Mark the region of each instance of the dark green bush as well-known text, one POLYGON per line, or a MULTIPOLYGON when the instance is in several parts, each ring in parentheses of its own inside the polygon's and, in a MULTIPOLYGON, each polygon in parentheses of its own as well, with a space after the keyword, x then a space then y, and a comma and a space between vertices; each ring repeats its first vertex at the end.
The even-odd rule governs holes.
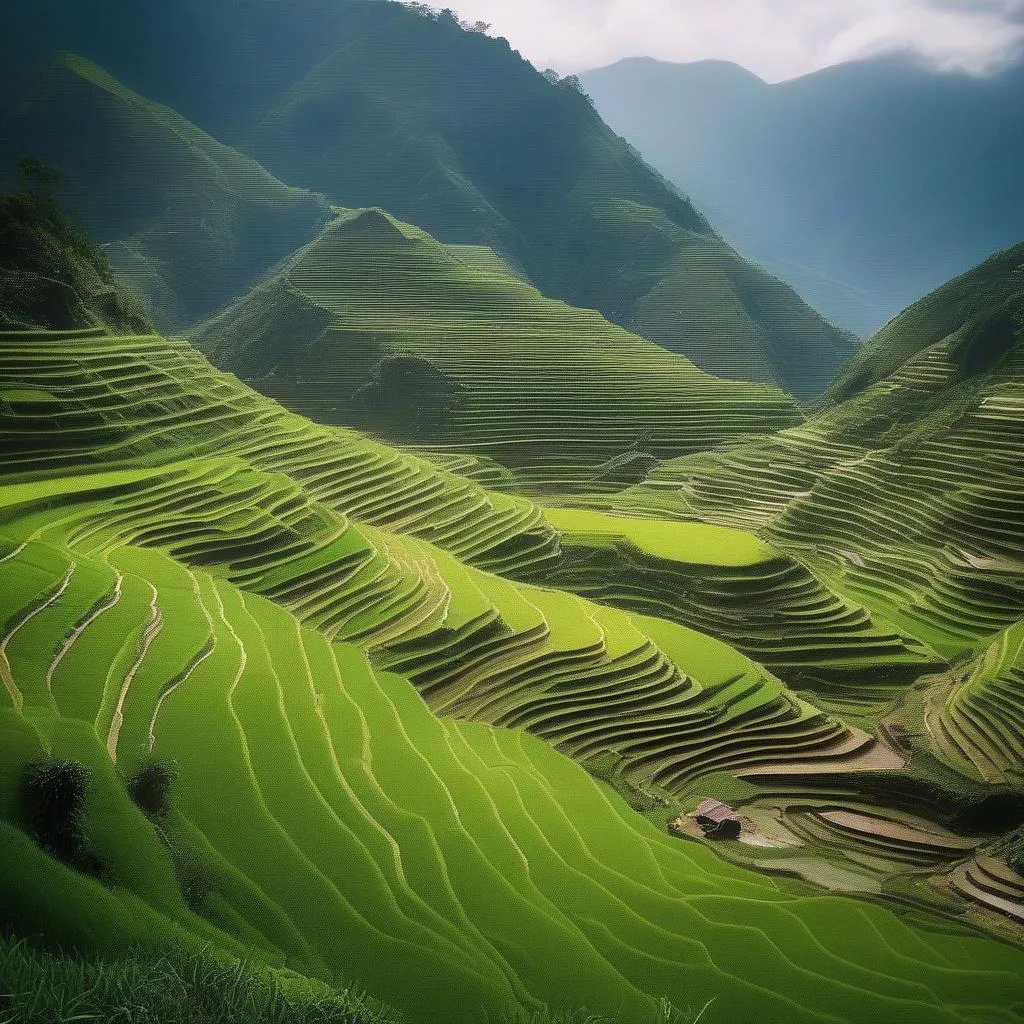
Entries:
POLYGON ((91 773, 88 767, 78 762, 47 759, 30 763, 26 766, 23 791, 25 816, 30 833, 36 842, 52 856, 79 870, 94 868, 84 830, 84 811, 91 780, 91 773))
POLYGON ((158 823, 164 823, 170 814, 172 789, 176 778, 176 769, 165 762, 151 761, 143 765, 130 780, 127 786, 127 792, 133 801, 148 818, 158 823))

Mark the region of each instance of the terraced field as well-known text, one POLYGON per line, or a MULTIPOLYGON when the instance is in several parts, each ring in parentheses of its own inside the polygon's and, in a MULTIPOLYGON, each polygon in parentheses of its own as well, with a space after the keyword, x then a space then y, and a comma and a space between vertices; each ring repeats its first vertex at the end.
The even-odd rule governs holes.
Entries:
POLYGON ((968 898, 987 909, 1003 915, 1019 923, 1024 922, 1024 878, 1010 869, 1001 861, 985 855, 980 855, 972 861, 955 869, 949 876, 948 883, 953 891, 968 898))
POLYGON ((641 479, 654 461, 711 447, 751 433, 790 426, 803 420, 796 403, 776 388, 718 380, 697 370, 688 360, 614 326, 598 314, 545 299, 490 249, 442 246, 428 235, 379 210, 343 211, 315 242, 299 252, 282 272, 193 333, 195 343, 221 367, 233 371, 294 410, 325 423, 355 423, 394 441, 489 459, 516 472, 518 483, 533 490, 612 489, 641 479))
MULTIPOLYGON (((1021 730, 1021 722, 1024 715, 1024 623, 1019 623, 1001 634, 986 652, 960 672, 951 673, 951 685, 942 704, 931 708, 925 719, 931 736, 940 750, 970 773, 987 781, 1021 784, 1024 780, 1024 737, 1021 730)), ((943 690, 937 686, 935 704, 939 703, 943 690)))
MULTIPOLYGON (((780 763, 822 774, 871 760, 873 740, 801 700, 735 649, 677 624, 592 603, 574 594, 508 581, 559 559, 556 527, 524 499, 497 494, 351 432, 317 426, 288 413, 210 366, 184 343, 145 337, 37 333, 0 335, 0 620, 1 898, 13 922, 109 950, 144 939, 252 949, 314 977, 353 976, 416 1019, 491 1019, 514 1006, 583 1006, 630 1021, 652 1019, 662 993, 683 1006, 721 994, 721 1020, 1011 1022, 1023 997, 1021 952, 953 924, 837 897, 805 894, 739 869, 658 830, 561 752, 666 798, 710 772, 761 773, 780 763), (58 865, 18 831, 17 779, 43 751, 93 768, 86 831, 112 889, 58 865), (166 845, 126 796, 123 784, 153 757, 179 767, 166 845)), ((713 551, 714 559, 759 565, 767 553, 751 539, 713 551)))
POLYGON ((659 616, 719 637, 795 686, 806 687, 839 702, 857 706, 884 705, 936 661, 935 655, 863 606, 830 592, 802 563, 764 544, 755 535, 741 530, 690 522, 624 517, 570 509, 546 509, 546 518, 562 532, 558 559, 536 567, 535 574, 551 584, 586 595, 591 599, 659 616))
POLYGON ((754 530, 772 545, 795 555, 832 588, 869 607, 946 658, 973 649, 1024 616, 1024 555, 1019 527, 1024 499, 1020 489, 1024 443, 1024 347, 1005 334, 1003 355, 986 372, 966 377, 960 352, 968 327, 911 359, 898 372, 857 398, 797 428, 728 449, 674 461, 654 470, 646 484, 611 500, 611 508, 644 514, 676 515, 754 530))
POLYGON ((411 678, 437 712, 530 729, 581 759, 614 753, 625 777, 673 790, 700 773, 746 765, 854 757, 871 749, 874 741, 789 694, 779 681, 724 645, 665 622, 648 624, 568 595, 506 582, 481 569, 525 577, 556 560, 559 535, 538 509, 517 498, 495 495, 347 432, 317 427, 286 412, 213 369, 183 343, 162 346, 157 338, 116 338, 87 333, 6 337, 4 369, 33 396, 20 401, 11 387, 4 439, 11 471, 28 480, 8 489, 8 534, 20 542, 54 531, 90 555, 126 542, 158 545, 191 564, 209 567, 249 591, 270 597, 329 638, 356 641, 411 678), (139 468, 79 476, 80 498, 60 483, 37 482, 41 470, 75 463, 139 468), (128 380, 138 404, 134 410, 113 399, 128 380), (711 752, 715 734, 721 734, 721 751, 711 752), (58 446, 48 442, 54 428, 61 432, 58 446), (132 425, 145 419, 149 437, 132 425), (193 458, 179 461, 183 442, 193 458))
MULTIPOLYGON (((331 643, 275 606, 153 551, 122 547, 104 560, 67 561, 67 553, 36 541, 4 561, 4 577, 35 585, 26 609, 5 585, 6 651, 17 668, 17 695, 2 713, 6 749, 27 758, 43 748, 84 759, 104 781, 89 820, 120 886, 96 902, 93 882, 69 882, 5 826, 4 900, 18 912, 25 904, 18 891, 45 869, 56 873, 83 916, 71 929, 92 929, 114 944, 120 914, 148 906, 148 919, 198 938, 240 937, 312 975, 338 970, 361 977, 401 1008, 443 1007, 448 1020, 543 1000, 583 1004, 640 1021, 655 1011, 650 993, 723 990, 743 1015, 772 1011, 794 1021, 819 1021, 831 1011, 853 1021, 892 1011, 911 1021, 1013 1020, 1003 1009, 1019 996, 1019 954, 963 933, 913 934, 889 910, 825 898, 799 899, 660 835, 572 765, 522 733, 434 719, 403 679, 373 670, 357 647, 331 643), (151 751, 180 765, 174 834, 200 846, 215 871, 201 902, 216 927, 204 926, 177 896, 166 850, 117 788, 107 754, 126 775, 151 751), (845 925, 810 945, 799 921, 822 923, 839 912, 845 925), (115 843, 130 836, 145 842, 148 871, 141 872, 115 843), (109 671, 96 673, 98 649, 108 651, 109 671), (851 951, 850 930, 863 936, 851 951)), ((59 921, 71 922, 64 902, 59 921)))

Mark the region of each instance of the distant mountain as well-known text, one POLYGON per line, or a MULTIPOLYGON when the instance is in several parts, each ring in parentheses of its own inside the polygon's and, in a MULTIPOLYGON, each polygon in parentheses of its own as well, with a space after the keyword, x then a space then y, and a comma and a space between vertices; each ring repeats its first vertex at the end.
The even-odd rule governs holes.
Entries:
POLYGON ((551 83, 502 41, 462 30, 453 18, 428 16, 399 4, 362 0, 334 4, 305 0, 301 15, 289 4, 292 27, 277 34, 279 6, 248 0, 197 5, 190 1, 144 18, 126 13, 118 39, 96 39, 78 15, 34 27, 34 44, 79 45, 88 56, 101 55, 106 67, 251 155, 282 181, 319 191, 344 207, 382 207, 448 243, 485 244, 522 269, 543 293, 600 313, 723 376, 779 384, 801 399, 818 396, 857 346, 854 339, 816 314, 790 288, 745 260, 716 234, 702 214, 609 129, 572 82, 551 83), (192 31, 191 51, 204 55, 197 79, 161 51, 192 31), (152 55, 143 69, 136 58, 140 49, 152 55))
POLYGON ((357 426, 396 442, 456 451, 512 472, 516 483, 536 489, 613 489, 642 478, 656 461, 734 441, 750 433, 795 425, 803 418, 794 400, 775 387, 721 380, 699 371, 689 360, 613 325, 598 314, 545 298, 491 249, 481 246, 449 246, 377 209, 340 211, 320 236, 239 301, 194 331, 191 338, 220 368, 231 371, 290 408, 322 422, 357 426))
POLYGON ((233 299, 276 262, 315 236, 330 212, 324 197, 283 185, 252 160, 219 143, 178 114, 127 89, 92 62, 67 53, 52 61, 0 123, 0 167, 12 172, 20 155, 33 154, 60 169, 68 180, 60 194, 95 240, 102 243, 115 270, 143 297, 160 327, 177 329, 197 321, 233 299))
POLYGON ((838 66, 772 86, 736 65, 718 62, 674 64, 645 59, 629 60, 581 76, 603 117, 665 175, 683 186, 732 243, 795 286, 806 300, 842 325, 867 336, 918 297, 1024 236, 1024 69, 1018 68, 987 78, 935 71, 901 54, 838 66))

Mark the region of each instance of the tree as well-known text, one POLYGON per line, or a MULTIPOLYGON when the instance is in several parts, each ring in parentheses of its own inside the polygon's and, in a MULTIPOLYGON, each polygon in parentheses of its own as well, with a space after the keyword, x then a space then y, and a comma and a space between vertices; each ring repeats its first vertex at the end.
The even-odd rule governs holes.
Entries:
POLYGON ((568 76, 561 80, 561 85, 572 89, 577 92, 593 107, 593 100, 585 90, 582 81, 576 74, 568 76))
POLYGON ((177 773, 173 766, 157 761, 151 761, 144 764, 129 782, 127 788, 129 796, 148 818, 158 823, 164 823, 170 815, 171 807, 171 792, 177 773))

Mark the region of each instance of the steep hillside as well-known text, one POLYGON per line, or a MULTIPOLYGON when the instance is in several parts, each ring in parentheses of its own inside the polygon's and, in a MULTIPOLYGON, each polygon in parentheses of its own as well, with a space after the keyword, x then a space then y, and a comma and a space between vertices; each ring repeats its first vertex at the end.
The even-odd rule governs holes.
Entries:
POLYGON ((833 319, 866 337, 915 299, 1024 236, 1024 194, 1017 169, 1024 158, 1020 113, 1024 100, 1024 71, 1020 67, 984 77, 938 72, 907 56, 894 55, 830 68, 798 79, 770 85, 738 66, 720 62, 673 64, 644 59, 628 60, 581 76, 601 115, 657 168, 685 189, 732 243, 794 285, 807 301, 833 319))
MULTIPOLYGON (((0 197, 0 329, 43 327, 63 329, 103 326, 116 330, 147 330, 149 323, 138 299, 118 282, 107 259, 61 208, 42 179, 0 197)), ((54 171, 37 164, 34 171, 44 179, 54 171)), ((34 167, 25 164, 30 173, 34 167)))
POLYGON ((605 126, 585 98, 569 83, 552 84, 500 41, 463 31, 452 21, 429 19, 394 4, 353 2, 346 7, 347 42, 292 89, 262 120, 249 139, 254 154, 281 177, 322 191, 348 206, 382 206, 448 242, 484 243, 521 262, 540 291, 580 307, 597 309, 610 319, 690 357, 704 369, 727 377, 777 382, 800 396, 816 395, 854 348, 852 340, 823 321, 785 286, 744 261, 713 232, 703 217, 605 126))
POLYGON ((179 328, 203 318, 238 295, 268 268, 316 235, 330 211, 324 198, 283 185, 253 161, 219 143, 179 115, 128 90, 93 63, 69 54, 56 58, 0 123, 0 160, 12 170, 23 155, 32 154, 59 168, 67 180, 61 193, 92 238, 102 243, 113 268, 142 296, 155 321, 161 326, 179 328))
POLYGON ((517 481, 536 489, 617 486, 640 479, 653 461, 709 447, 750 433, 797 424, 802 417, 793 400, 775 388, 721 381, 698 371, 689 361, 610 324, 597 314, 545 299, 488 249, 443 246, 427 234, 378 210, 344 211, 278 274, 192 334, 199 346, 217 362, 290 407, 322 422, 353 423, 400 442, 479 455, 517 472, 517 481))
POLYGON ((862 392, 798 427, 724 451, 675 461, 655 470, 648 482, 617 503, 629 508, 660 509, 758 530, 768 540, 795 553, 824 579, 950 656, 986 643, 1024 614, 1024 561, 1020 533, 1024 437, 1024 291, 1020 290, 1019 248, 998 257, 921 302, 896 319, 868 348, 869 359, 851 371, 843 387, 865 386, 862 392), (899 369, 873 384, 869 381, 909 355, 899 369))
POLYGON ((995 364, 1015 342, 1015 330, 1012 320, 1024 293, 1024 243, 991 257, 983 264, 945 285, 908 308, 871 338, 842 370, 826 395, 826 400, 835 403, 848 399, 888 376, 917 354, 962 331, 967 332, 951 351, 963 374, 968 376, 995 364))

